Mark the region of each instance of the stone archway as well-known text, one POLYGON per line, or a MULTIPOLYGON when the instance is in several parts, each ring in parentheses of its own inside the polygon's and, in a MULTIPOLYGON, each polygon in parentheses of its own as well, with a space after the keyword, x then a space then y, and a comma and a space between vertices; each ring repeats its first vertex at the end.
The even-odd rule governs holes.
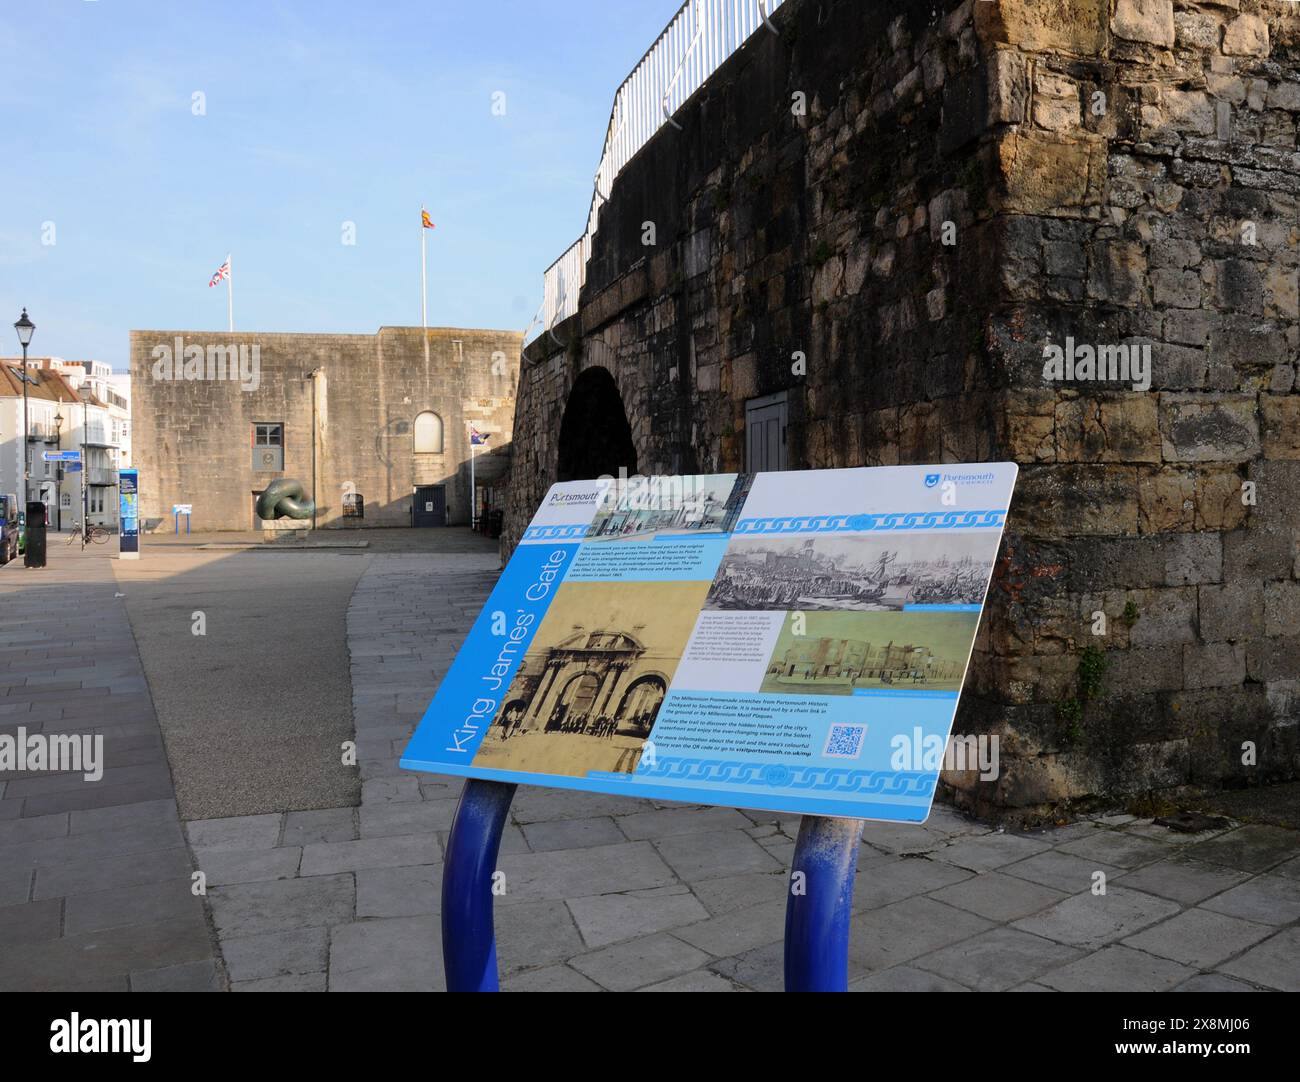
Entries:
POLYGON ((602 677, 590 671, 585 671, 570 678, 561 690, 546 722, 545 729, 549 731, 561 728, 569 718, 588 717, 594 706, 596 696, 602 682, 602 677))
POLYGON ((649 673, 639 677, 632 682, 624 693, 615 712, 619 735, 648 736, 666 693, 667 682, 659 673, 649 673))
POLYGON ((631 476, 637 472, 637 457, 624 405, 616 383, 607 369, 595 365, 583 371, 576 380, 567 400, 560 428, 558 448, 557 481, 592 479, 601 476, 618 476, 621 467, 631 476))

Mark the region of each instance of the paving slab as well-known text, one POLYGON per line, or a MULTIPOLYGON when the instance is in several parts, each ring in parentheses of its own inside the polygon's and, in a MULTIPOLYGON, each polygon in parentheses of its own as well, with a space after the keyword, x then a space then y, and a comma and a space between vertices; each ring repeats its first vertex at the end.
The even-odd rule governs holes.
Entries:
POLYGON ((1014 921, 1011 927, 1069 945, 1094 950, 1175 914, 1180 910, 1176 903, 1137 891, 1111 886, 1104 895, 1076 894, 1035 915, 1014 921))
POLYGON ((502 985, 502 991, 511 992, 598 992, 603 990, 597 984, 566 965, 554 965, 515 974, 510 981, 502 985))
POLYGON ((678 928, 683 938, 690 938, 685 934, 700 922, 706 922, 711 914, 685 884, 637 891, 569 899, 567 903, 586 946, 593 949, 652 933, 678 928))
POLYGON ((1083 951, 1008 927, 998 927, 967 938, 914 960, 911 965, 950 979, 976 991, 1003 991, 1083 956, 1083 951))
POLYGON ((735 992, 741 990, 732 982, 714 972, 702 969, 639 989, 644 992, 735 992))
POLYGON ((1091 860, 1051 849, 999 869, 1006 875, 1020 878, 1070 894, 1089 891, 1093 888, 1097 871, 1103 873, 1108 881, 1123 875, 1125 870, 1117 866, 1091 860))
POLYGON ((929 892, 932 898, 996 922, 1007 922, 1036 913, 1064 900, 1068 894, 1026 880, 996 872, 988 872, 981 875, 968 877, 952 885, 929 892))
POLYGON ((1300 854, 1300 835, 1295 831, 1267 825, 1247 825, 1191 847, 1187 852, 1191 858, 1254 873, 1262 872, 1300 854))
POLYGON ((564 902, 557 899, 524 903, 502 908, 495 921, 499 964, 503 980, 515 971, 536 968, 566 960, 587 950, 570 912, 564 902))
POLYGON ((330 991, 433 991, 445 988, 437 920, 431 915, 363 921, 339 925, 331 930, 328 986, 330 991))
POLYGON ((208 959, 194 962, 156 968, 133 971, 128 975, 130 990, 144 992, 214 992, 223 990, 221 975, 215 960, 208 959))
POLYGON ((850 982, 847 989, 851 992, 969 992, 968 988, 948 978, 906 965, 901 965, 873 973, 850 982))
POLYGON ((1281 876, 1261 875, 1202 902, 1202 907, 1214 912, 1270 925, 1284 925, 1300 919, 1300 892, 1294 880, 1281 876))
POLYGON ((400 917, 441 913, 442 864, 402 867, 367 869, 356 872, 356 914, 358 918, 379 917, 400 917))
POLYGON ((1134 835, 1126 830, 1099 830, 1088 836, 1061 845, 1056 851, 1095 861, 1101 861, 1124 868, 1136 868, 1173 856, 1173 851, 1166 843, 1134 835))
POLYGON ((1272 934, 1273 928, 1200 909, 1190 909, 1124 940, 1125 945, 1200 969, 1210 969, 1272 934))
POLYGON ((1300 928, 1292 927, 1275 934, 1236 958, 1222 964, 1220 968, 1223 972, 1252 983, 1281 991, 1300 992, 1300 965, 1296 964, 1300 956, 1300 928))
POLYGON ((688 881, 753 872, 781 870, 783 865, 741 830, 725 830, 693 834, 676 835, 657 839, 653 844, 663 859, 679 876, 688 881))
POLYGON ((207 896, 216 929, 223 941, 227 938, 347 922, 353 918, 355 906, 355 883, 351 873, 218 887, 208 890, 207 896))
POLYGON ((849 973, 851 978, 912 961, 921 956, 965 939, 971 939, 994 926, 988 920, 925 897, 915 897, 857 915, 852 919, 849 952, 849 973))
POLYGON ((1111 945, 1038 978, 1038 982, 1061 991, 1108 992, 1139 992, 1166 991, 1195 975, 1196 969, 1121 945, 1111 945))
POLYGON ((1251 879, 1250 873, 1192 859, 1185 854, 1179 854, 1122 875, 1114 881, 1119 885, 1162 896, 1191 906, 1251 879))
POLYGON ((312 927, 250 936, 228 937, 222 940, 222 952, 231 982, 239 982, 324 972, 328 963, 329 933, 327 927, 312 927))
POLYGON ((708 954, 666 933, 657 933, 569 959, 569 965, 604 988, 613 991, 628 991, 658 983, 675 976, 680 976, 704 966, 711 959, 708 954))

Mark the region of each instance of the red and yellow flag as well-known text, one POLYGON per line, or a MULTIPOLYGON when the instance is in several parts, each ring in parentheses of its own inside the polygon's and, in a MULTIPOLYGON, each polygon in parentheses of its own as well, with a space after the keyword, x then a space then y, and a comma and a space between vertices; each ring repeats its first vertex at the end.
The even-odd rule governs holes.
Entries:
POLYGON ((431 229, 436 228, 434 223, 432 222, 428 213, 425 209, 421 209, 422 225, 424 228, 431 229))

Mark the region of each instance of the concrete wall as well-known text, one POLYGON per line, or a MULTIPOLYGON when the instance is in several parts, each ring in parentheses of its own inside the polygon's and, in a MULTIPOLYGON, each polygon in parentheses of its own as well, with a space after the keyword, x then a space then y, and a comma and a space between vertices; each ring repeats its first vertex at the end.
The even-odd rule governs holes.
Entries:
POLYGON ((1300 154, 1300 11, 1274 0, 882 0, 789 0, 776 15, 779 36, 761 30, 628 165, 603 207, 579 314, 529 346, 521 378, 508 538, 516 538, 555 475, 561 421, 577 376, 597 365, 610 371, 623 399, 641 473, 743 470, 745 401, 782 390, 788 393, 790 468, 1012 459, 1022 464, 1021 482, 957 729, 1002 736, 1002 778, 979 786, 951 777, 959 799, 984 809, 1043 809, 1063 801, 1295 776, 1300 769, 1300 396, 1297 387, 1300 154), (1045 347, 1076 342, 1152 347, 1152 386, 1044 379, 1045 347), (1255 744, 1257 764, 1243 765, 1243 742, 1255 744), (1105 634, 1093 635, 1095 612, 1107 614, 1105 634), (655 244, 642 244, 645 222, 655 222, 655 244))
POLYGON ((178 331, 132 331, 131 362, 134 422, 133 455, 140 472, 141 517, 170 523, 173 503, 192 503, 195 530, 245 530, 254 528, 253 493, 280 476, 311 484, 312 369, 322 369, 316 381, 318 401, 317 474, 318 524, 323 527, 409 525, 413 485, 446 484, 450 524, 465 524, 469 519, 468 423, 491 435, 489 449, 510 443, 522 335, 502 331, 430 329, 427 368, 420 328, 381 328, 377 335, 242 334, 178 331), (177 337, 187 346, 258 346, 261 376, 255 390, 244 390, 239 380, 165 378, 154 349, 166 345, 174 354, 177 337), (284 470, 276 473, 252 471, 252 428, 256 422, 279 422, 285 425, 284 470), (428 409, 440 414, 444 429, 444 454, 413 454, 412 427, 417 414, 428 409), (349 485, 364 498, 364 519, 342 518, 342 496, 349 485))

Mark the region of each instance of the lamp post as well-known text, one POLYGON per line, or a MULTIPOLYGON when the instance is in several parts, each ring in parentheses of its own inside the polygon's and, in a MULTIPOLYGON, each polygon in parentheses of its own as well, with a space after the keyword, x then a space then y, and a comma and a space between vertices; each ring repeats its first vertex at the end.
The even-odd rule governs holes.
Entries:
POLYGON ((77 393, 83 405, 83 422, 81 434, 81 469, 79 473, 80 481, 82 512, 81 527, 81 547, 84 552, 87 534, 89 506, 88 497, 88 475, 86 443, 88 424, 88 408, 91 395, 91 389, 89 384, 85 383, 78 388, 77 393))
POLYGON ((20 373, 23 385, 23 510, 30 497, 30 466, 28 392, 29 377, 27 371, 27 351, 35 330, 35 324, 30 320, 24 306, 20 318, 14 325, 22 350, 22 365, 20 373))
MULTIPOLYGON (((56 508, 56 530, 61 533, 61 508, 62 484, 65 474, 65 469, 61 461, 56 466, 55 500, 56 508)), ((60 410, 57 409, 53 420, 56 427, 56 450, 61 451, 61 428, 64 418, 60 410)))

